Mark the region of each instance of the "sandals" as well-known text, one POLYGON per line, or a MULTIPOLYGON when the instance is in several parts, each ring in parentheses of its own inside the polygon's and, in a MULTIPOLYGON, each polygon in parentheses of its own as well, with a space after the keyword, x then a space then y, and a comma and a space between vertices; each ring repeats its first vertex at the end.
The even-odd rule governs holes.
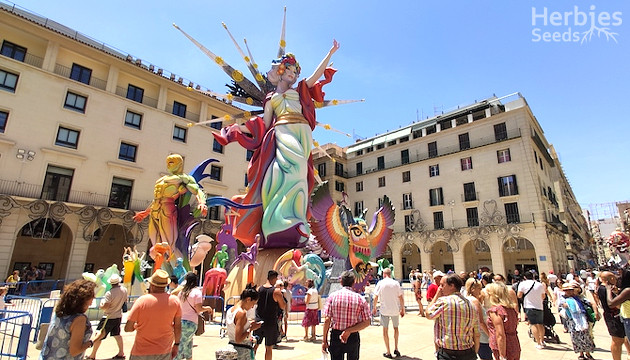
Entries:
POLYGON ((121 355, 116 355, 110 359, 115 360, 124 360, 126 358, 125 355, 119 356, 121 355))
POLYGON ((389 359, 393 359, 393 356, 389 353, 383 353, 383 355, 384 357, 389 359))
POLYGON ((400 357, 401 355, 401 353, 397 350, 394 351, 394 356, 396 357, 400 357))

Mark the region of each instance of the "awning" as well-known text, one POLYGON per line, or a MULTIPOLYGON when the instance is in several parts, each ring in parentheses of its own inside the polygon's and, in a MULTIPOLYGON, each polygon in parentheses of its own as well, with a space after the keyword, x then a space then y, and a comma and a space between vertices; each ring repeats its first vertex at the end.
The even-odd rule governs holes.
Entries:
POLYGON ((349 146, 347 152, 355 152, 369 147, 373 145, 372 144, 373 140, 369 140, 362 142, 355 145, 349 146))
POLYGON ((411 127, 407 127, 405 128, 400 130, 389 134, 386 137, 386 141, 390 141, 407 136, 410 134, 411 134, 411 127))

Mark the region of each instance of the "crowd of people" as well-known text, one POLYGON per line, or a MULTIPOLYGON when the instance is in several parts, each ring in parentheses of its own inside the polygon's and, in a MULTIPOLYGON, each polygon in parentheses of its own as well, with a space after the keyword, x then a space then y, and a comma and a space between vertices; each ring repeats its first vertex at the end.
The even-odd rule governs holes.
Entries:
MULTIPOLYGON (((519 322, 527 322, 534 342, 533 351, 547 348, 554 339, 555 310, 579 360, 593 359, 594 344, 593 325, 602 317, 611 337, 610 355, 613 360, 620 360, 623 346, 630 353, 630 272, 594 271, 571 272, 565 275, 515 271, 507 277, 489 272, 455 273, 435 270, 431 273, 413 271, 409 278, 416 301, 426 298, 427 306, 419 306, 418 315, 433 321, 435 354, 438 360, 469 359, 519 360, 521 356, 521 346, 517 333, 519 322)), ((317 327, 323 322, 321 349, 334 360, 359 359, 360 331, 371 325, 372 320, 378 318, 381 326, 386 358, 402 357, 399 347, 399 320, 406 315, 404 293, 400 281, 393 279, 391 269, 384 269, 381 280, 374 286, 371 300, 353 290, 355 276, 353 271, 345 271, 340 278, 341 289, 331 293, 324 302, 311 280, 305 281, 304 314, 302 322, 304 341, 315 341, 317 327), (393 342, 390 341, 390 324, 393 329, 393 342)), ((193 359, 193 336, 198 331, 200 315, 210 310, 210 306, 204 306, 198 276, 190 271, 176 288, 170 288, 171 279, 166 271, 158 270, 148 279, 149 291, 135 301, 128 314, 124 332, 136 332, 134 343, 129 353, 131 359, 144 360, 193 359)), ((85 313, 93 303, 95 284, 86 280, 77 280, 66 286, 57 305, 40 354, 41 359, 77 359, 94 360, 100 345, 109 334, 115 339, 118 349, 113 359, 126 359, 121 333, 121 320, 129 295, 116 274, 109 279, 111 287, 99 304, 104 313, 94 333, 85 313)), ((239 301, 226 312, 225 320, 227 340, 237 352, 239 360, 253 360, 260 344, 264 343, 264 359, 272 360, 275 347, 287 336, 287 320, 292 300, 291 285, 274 270, 269 270, 265 283, 260 286, 250 285, 241 293, 239 301)), ((9 287, 3 287, 1 292, 6 293, 9 287)))

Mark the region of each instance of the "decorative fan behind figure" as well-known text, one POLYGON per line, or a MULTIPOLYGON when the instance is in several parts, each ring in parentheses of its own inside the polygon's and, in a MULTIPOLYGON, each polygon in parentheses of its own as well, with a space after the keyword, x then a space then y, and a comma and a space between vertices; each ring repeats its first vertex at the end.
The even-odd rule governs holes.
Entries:
POLYGON ((395 220, 394 208, 389 198, 385 195, 382 207, 375 212, 369 229, 365 220, 367 209, 363 211, 360 217, 354 218, 351 211, 344 204, 335 204, 329 193, 328 182, 324 182, 315 191, 312 197, 312 210, 313 218, 310 223, 313 234, 325 250, 333 257, 341 259, 348 259, 350 265, 357 275, 357 282, 362 282, 370 269, 370 258, 376 258, 384 253, 393 232, 392 227, 395 220))

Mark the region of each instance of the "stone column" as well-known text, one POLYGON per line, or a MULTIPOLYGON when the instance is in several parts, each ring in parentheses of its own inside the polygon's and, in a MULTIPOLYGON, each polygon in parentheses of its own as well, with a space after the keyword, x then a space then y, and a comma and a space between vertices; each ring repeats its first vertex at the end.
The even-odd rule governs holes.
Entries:
POLYGON ((106 87, 106 91, 112 93, 116 93, 117 83, 119 72, 119 71, 118 67, 111 65, 108 73, 108 77, 106 87))
POLYGON ((454 270, 457 274, 458 273, 462 271, 468 272, 469 269, 466 268, 465 259, 463 251, 463 248, 460 248, 459 251, 455 252, 452 253, 453 257, 454 266, 454 270))
POLYGON ((503 252, 503 245, 501 240, 495 235, 490 237, 487 241, 491 253, 492 267, 492 271, 496 274, 503 274, 507 279, 507 275, 504 261, 503 252))
POLYGON ((54 72, 54 70, 59 49, 59 44, 50 40, 47 44, 47 47, 42 66, 42 69, 50 72, 54 72))
POLYGON ((423 271, 428 270, 430 273, 433 269, 433 265, 431 262, 431 253, 424 251, 422 244, 418 247, 421 249, 421 263, 422 267, 421 271, 423 271))

